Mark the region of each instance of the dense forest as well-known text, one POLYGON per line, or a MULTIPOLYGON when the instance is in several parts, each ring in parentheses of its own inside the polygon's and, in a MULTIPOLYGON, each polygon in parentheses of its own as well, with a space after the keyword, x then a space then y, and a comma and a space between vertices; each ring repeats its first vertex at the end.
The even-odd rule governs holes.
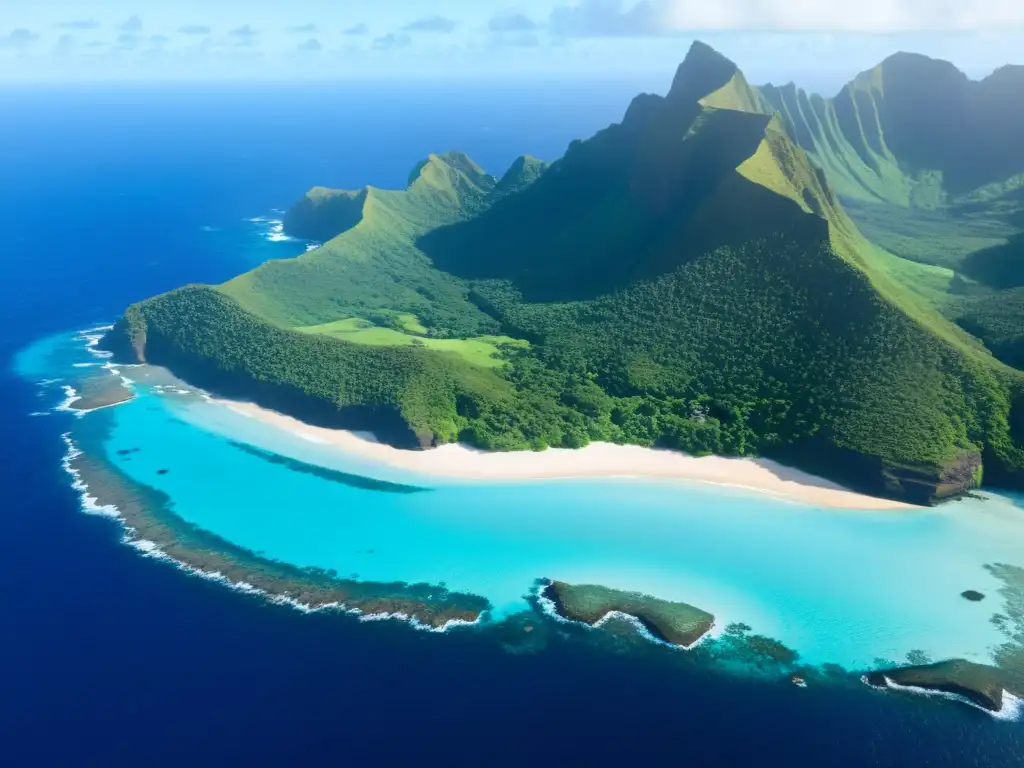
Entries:
POLYGON ((414 168, 406 190, 313 191, 288 215, 299 229, 332 238, 322 247, 296 259, 271 262, 220 287, 185 287, 130 307, 106 342, 117 351, 169 366, 198 385, 256 400, 318 423, 374 429, 395 445, 427 447, 457 440, 497 451, 579 446, 598 440, 678 449, 696 454, 768 455, 871 492, 925 503, 963 492, 982 481, 1024 487, 1024 377, 996 360, 969 331, 1013 365, 1021 327, 1014 243, 970 262, 971 284, 1000 280, 1002 304, 994 310, 967 290, 956 305, 901 285, 898 258, 866 243, 832 192, 829 176, 801 149, 793 128, 771 114, 773 101, 785 107, 800 94, 753 91, 733 64, 699 43, 681 66, 668 96, 636 98, 622 122, 573 147, 552 166, 522 157, 500 180, 487 175, 463 154, 434 155, 414 168), (458 339, 492 344, 503 363, 459 353, 458 339), (329 329, 353 326, 361 332, 332 337, 329 329))

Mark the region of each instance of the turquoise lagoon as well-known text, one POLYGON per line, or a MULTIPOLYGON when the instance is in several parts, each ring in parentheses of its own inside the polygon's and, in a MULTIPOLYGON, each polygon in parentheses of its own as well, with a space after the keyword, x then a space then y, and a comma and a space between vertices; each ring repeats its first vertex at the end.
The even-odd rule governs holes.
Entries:
MULTIPOLYGON (((263 556, 304 567, 315 566, 363 580, 442 583, 454 591, 475 593, 491 601, 491 621, 531 609, 528 599, 538 578, 600 584, 690 603, 716 615, 716 630, 739 621, 799 652, 805 664, 836 663, 850 670, 904 661, 909 653, 920 650, 935 660, 958 657, 986 663, 1007 638, 990 619, 1004 608, 1003 584, 984 568, 988 564, 1024 565, 1024 503, 1020 497, 990 494, 926 510, 870 512, 821 509, 741 490, 700 483, 630 479, 491 482, 438 479, 379 464, 259 422, 183 388, 147 384, 127 368, 119 372, 135 379, 136 399, 102 412, 110 424, 105 448, 109 462, 135 480, 166 493, 182 519, 263 556), (426 488, 427 492, 407 494, 363 489, 297 470, 239 448, 237 442, 346 473, 426 488), (986 594, 984 602, 969 602, 959 594, 970 588, 986 594), (117 453, 138 448, 130 457, 117 453)), ((23 375, 53 387, 74 385, 74 377, 97 372, 85 363, 104 363, 82 345, 90 335, 47 338, 22 354, 17 364, 23 375)), ((98 415, 87 414, 72 424, 71 435, 98 415)))

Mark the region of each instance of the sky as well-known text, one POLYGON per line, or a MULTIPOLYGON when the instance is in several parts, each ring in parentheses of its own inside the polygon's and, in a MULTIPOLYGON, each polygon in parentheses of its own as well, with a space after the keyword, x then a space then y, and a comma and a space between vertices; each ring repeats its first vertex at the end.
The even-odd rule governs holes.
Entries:
POLYGON ((829 96, 854 75, 900 49, 951 60, 973 77, 982 77, 1005 63, 1024 64, 1024 0, 523 0, 516 2, 477 0, 0 0, 0 84, 48 81, 139 80, 184 81, 407 78, 445 80, 488 79, 591 81, 615 78, 666 86, 692 40, 703 39, 734 59, 754 83, 793 81, 829 96))

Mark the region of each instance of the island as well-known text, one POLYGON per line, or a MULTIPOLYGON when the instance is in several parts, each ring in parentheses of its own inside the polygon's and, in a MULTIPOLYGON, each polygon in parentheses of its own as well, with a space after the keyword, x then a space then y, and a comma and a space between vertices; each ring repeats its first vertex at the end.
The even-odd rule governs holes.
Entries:
POLYGON ((458 151, 431 155, 413 167, 405 189, 311 190, 285 217, 287 231, 324 244, 297 258, 270 261, 219 286, 187 285, 128 307, 102 344, 121 360, 162 364, 190 383, 226 398, 247 401, 321 427, 372 431, 381 441, 403 449, 428 450, 454 443, 498 452, 574 448, 597 442, 655 447, 692 454, 768 458, 865 493, 915 504, 933 504, 987 485, 1024 489, 1024 259, 1019 258, 1024 208, 1024 116, 1024 74, 1012 67, 976 83, 943 62, 901 53, 855 79, 832 100, 809 95, 793 86, 753 88, 736 64, 703 43, 694 43, 664 96, 641 94, 628 105, 622 121, 572 145, 550 165, 525 155, 497 178, 458 151))
POLYGON ((1003 709, 1005 684, 1004 674, 997 668, 960 659, 931 664, 876 671, 867 674, 867 682, 875 687, 884 688, 894 685, 941 692, 960 696, 989 711, 998 712, 1003 709))
POLYGON ((655 638, 668 644, 689 648, 710 632, 714 625, 714 616, 700 609, 681 602, 673 602, 634 592, 627 592, 596 585, 572 585, 558 581, 551 581, 542 591, 543 597, 551 601, 556 612, 564 618, 594 626, 599 624, 611 614, 624 614, 635 619, 655 638))

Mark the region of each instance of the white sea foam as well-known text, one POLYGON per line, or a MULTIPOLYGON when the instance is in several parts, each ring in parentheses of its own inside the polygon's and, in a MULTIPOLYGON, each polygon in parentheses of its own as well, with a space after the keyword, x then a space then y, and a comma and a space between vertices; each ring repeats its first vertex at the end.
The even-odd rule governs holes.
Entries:
POLYGON ((41 411, 35 411, 28 414, 31 417, 36 417, 49 416, 50 414, 49 412, 41 411))
POLYGON ((74 363, 71 367, 78 368, 82 368, 97 367, 101 365, 100 363, 92 362, 87 362, 85 363, 74 363))
POLYGON ((74 412, 71 405, 81 399, 76 390, 71 385, 64 385, 62 388, 65 394, 65 399, 53 410, 64 412, 74 412))
POLYGON ((67 452, 62 460, 63 469, 72 477, 72 486, 80 495, 82 511, 91 514, 110 518, 121 519, 120 511, 114 505, 100 505, 97 498, 88 494, 88 486, 81 478, 80 472, 72 466, 72 461, 83 453, 75 445, 71 438, 70 433, 63 433, 62 438, 67 448, 67 452))
POLYGON ((245 221, 252 223, 265 223, 269 220, 264 217, 252 217, 250 218, 246 218, 245 221))
MULTIPOLYGON (((994 712, 961 695, 949 692, 899 684, 888 677, 883 675, 887 687, 896 690, 933 698, 941 698, 967 705, 986 713, 998 720, 1010 722, 1019 720, 1022 712, 1024 712, 1024 700, 1003 689, 1003 706, 998 712, 994 712)), ((860 678, 865 684, 871 685, 866 674, 860 678)))
POLYGON ((87 351, 95 357, 102 359, 106 359, 114 356, 110 352, 97 349, 98 344, 108 331, 113 329, 113 325, 102 325, 80 331, 78 336, 75 336, 76 340, 84 341, 86 346, 87 351))
POLYGON ((284 242, 293 240, 294 239, 284 233, 284 228, 283 221, 279 220, 271 220, 269 229, 266 235, 267 240, 274 242, 284 242))
POLYGON ((308 242, 305 248, 305 252, 309 253, 310 252, 315 250, 322 246, 320 243, 312 242, 308 242))
POLYGON ((115 367, 112 363, 108 362, 102 366, 114 376, 119 377, 122 383, 125 387, 130 388, 136 382, 121 373, 120 367, 122 366, 115 367))
POLYGON ((61 437, 68 449, 62 461, 63 468, 72 478, 72 487, 79 492, 81 510, 86 513, 117 520, 123 529, 122 543, 135 549, 143 556, 169 563, 187 574, 212 581, 236 591, 260 597, 272 603, 289 607, 304 613, 311 613, 333 610, 359 617, 361 621, 398 620, 406 622, 416 630, 442 633, 459 626, 471 626, 482 623, 484 612, 473 622, 456 619, 450 620, 440 627, 434 627, 402 612, 365 614, 360 609, 335 602, 313 606, 283 595, 273 595, 244 581, 234 581, 218 571, 205 571, 168 555, 153 541, 137 537, 135 529, 126 523, 119 509, 113 505, 100 505, 97 498, 88 493, 88 485, 82 480, 80 472, 72 466, 74 459, 82 455, 82 451, 76 446, 69 433, 64 433, 61 437))

